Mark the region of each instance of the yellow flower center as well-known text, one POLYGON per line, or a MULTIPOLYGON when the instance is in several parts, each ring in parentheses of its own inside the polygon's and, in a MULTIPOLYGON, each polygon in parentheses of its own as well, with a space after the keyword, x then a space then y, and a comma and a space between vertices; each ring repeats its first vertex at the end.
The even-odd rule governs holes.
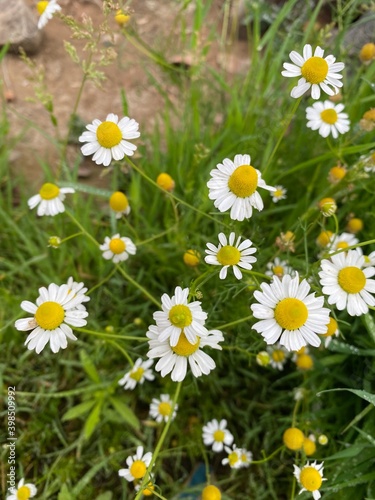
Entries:
POLYGON ((160 173, 162 174, 159 174, 156 180, 156 182, 159 186, 167 191, 171 191, 175 188, 175 183, 173 179, 169 174, 165 173, 160 173))
POLYGON ((322 336, 327 337, 329 337, 333 335, 334 335, 338 328, 338 325, 336 320, 332 317, 330 317, 329 322, 327 326, 327 332, 322 336))
POLYGON ((338 243, 337 242, 336 249, 337 250, 344 249, 348 247, 350 245, 347 242, 343 241, 338 243))
POLYGON ((241 255, 240 251, 236 248, 230 245, 226 245, 221 248, 220 249, 217 254, 217 259, 222 266, 231 265, 235 265, 240 261, 241 255))
POLYGON ((372 108, 364 113, 363 118, 370 121, 375 121, 375 108, 372 108))
POLYGON ((360 56, 361 61, 366 62, 368 62, 375 58, 375 44, 373 43, 367 43, 361 48, 359 58, 360 56))
POLYGON ((131 378, 139 383, 142 378, 145 371, 144 368, 140 367, 138 367, 135 371, 131 372, 130 377, 131 378))
POLYGON ((297 357, 296 364, 299 369, 304 370, 309 370, 313 368, 313 360, 311 356, 307 354, 302 354, 297 357))
POLYGON ((44 200, 50 200, 55 198, 59 195, 60 189, 55 184, 51 183, 44 183, 39 192, 40 197, 44 200))
POLYGON ((280 362, 284 361, 285 357, 285 353, 281 350, 274 350, 272 353, 272 359, 276 362, 280 362))
POLYGON ((30 498, 31 494, 31 490, 26 485, 22 485, 17 491, 17 500, 27 500, 30 498))
POLYGON ((172 307, 169 312, 169 319, 171 323, 175 326, 179 328, 183 328, 190 325, 192 322, 192 314, 188 306, 181 304, 172 307))
POLYGON ((355 234, 362 230, 363 228, 363 222, 361 219, 357 218, 353 218, 349 220, 347 224, 347 228, 350 232, 355 234))
POLYGON ((127 209, 128 205, 129 205, 128 200, 124 193, 117 191, 112 194, 110 198, 109 202, 111 209, 117 212, 122 212, 127 209))
POLYGON ((109 244, 109 249, 115 254, 120 254, 124 252, 126 248, 126 245, 124 241, 119 238, 112 238, 109 244))
POLYGON ((275 275, 280 277, 284 275, 284 270, 283 266, 279 266, 281 265, 277 266, 273 266, 272 270, 275 275))
POLYGON ((346 176, 346 168, 339 166, 335 166, 331 168, 329 174, 331 178, 335 181, 339 181, 346 176))
POLYGON ((41 15, 43 14, 45 10, 48 5, 49 1, 39 1, 36 6, 38 11, 39 15, 41 15))
POLYGON ((338 117, 337 113, 334 109, 330 108, 322 111, 320 114, 322 121, 326 123, 331 125, 336 123, 338 119, 338 117))
POLYGON ((316 446, 315 442, 311 439, 309 438, 305 438, 303 445, 303 449, 306 456, 310 456, 315 454, 314 453, 316 452, 316 446))
POLYGON ((121 26, 127 25, 130 19, 130 16, 126 14, 125 14, 121 9, 117 11, 115 15, 115 21, 121 26))
POLYGON ((317 244, 321 246, 322 247, 326 247, 330 241, 330 240, 333 235, 334 234, 330 231, 322 231, 319 235, 317 239, 317 244))
POLYGON ((286 447, 294 451, 299 450, 303 445, 305 437, 301 430, 297 428, 289 428, 284 432, 283 437, 283 441, 286 447))
POLYGON ((301 327, 306 321, 308 317, 308 310, 305 304, 301 300, 294 298, 285 298, 278 303, 275 309, 274 315, 275 319, 279 325, 283 328, 287 330, 295 330, 301 327))
POLYGON ((212 485, 208 485, 203 489, 201 499, 204 500, 221 500, 222 496, 220 491, 216 486, 212 485))
POLYGON ((301 471, 299 480, 302 486, 308 491, 312 492, 318 490, 322 484, 322 478, 319 472, 314 467, 308 466, 302 469, 301 471))
POLYGON ((46 301, 39 306, 35 314, 35 319, 38 325, 45 330, 53 330, 60 326, 63 321, 65 316, 65 312, 62 306, 56 302, 50 301, 46 301))
POLYGON ((147 468, 144 462, 140 460, 137 460, 133 462, 133 463, 130 467, 130 472, 135 479, 139 479, 143 477, 145 475, 147 468))
POLYGON ((185 252, 183 256, 183 260, 185 264, 191 267, 195 267, 199 264, 200 260, 200 254, 196 250, 190 249, 185 252))
POLYGON ((218 442, 223 442, 225 437, 225 435, 224 431, 220 430, 216 430, 213 435, 215 441, 218 442))
POLYGON ((232 467, 238 462, 239 458, 236 452, 233 452, 228 455, 228 457, 229 463, 231 467, 232 467))
POLYGON ((328 64, 324 58, 315 56, 308 59, 303 65, 301 69, 301 74, 306 80, 308 82, 312 84, 319 84, 323 82, 327 76, 329 68, 328 69, 328 64))
POLYGON ((238 167, 237 167, 230 177, 228 183, 229 188, 237 197, 241 198, 245 198, 250 196, 256 191, 258 184, 258 175, 256 171, 253 166, 247 165, 243 165, 238 167))
POLYGON ((352 266, 348 266, 340 270, 338 274, 338 283, 344 291, 351 294, 355 294, 360 292, 364 288, 366 284, 366 277, 361 269, 357 267, 352 266))
POLYGON ((96 133, 97 139, 100 145, 105 148, 109 149, 117 145, 121 142, 122 138, 122 133, 118 125, 113 122, 109 121, 105 121, 100 124, 97 129, 96 133))
POLYGON ((198 350, 200 344, 200 340, 197 336, 197 340, 195 344, 191 344, 187 339, 186 336, 183 331, 180 335, 179 340, 176 346, 172 347, 172 349, 177 355, 186 357, 189 356, 198 350))
POLYGON ((170 403, 166 402, 161 402, 159 405, 158 409, 159 413, 163 416, 169 416, 171 412, 171 408, 172 410, 170 403))

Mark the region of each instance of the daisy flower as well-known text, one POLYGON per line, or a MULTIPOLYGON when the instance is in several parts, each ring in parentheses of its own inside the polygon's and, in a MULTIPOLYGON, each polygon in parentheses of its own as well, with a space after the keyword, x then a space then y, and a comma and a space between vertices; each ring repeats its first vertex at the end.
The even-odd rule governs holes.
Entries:
POLYGON ((231 232, 228 239, 223 233, 219 233, 218 237, 219 241, 219 245, 217 247, 211 243, 207 243, 207 249, 204 251, 208 254, 205 258, 205 263, 213 265, 218 265, 222 266, 219 275, 220 279, 225 279, 227 275, 227 271, 230 266, 232 266, 234 275, 238 280, 242 279, 242 273, 239 267, 244 269, 251 270, 253 266, 251 265, 257 260, 252 254, 256 253, 256 248, 250 248, 252 244, 251 240, 247 239, 241 242, 241 237, 239 237, 235 243, 235 233, 231 232))
POLYGON ((117 160, 122 160, 125 155, 132 156, 137 147, 127 140, 140 137, 140 133, 138 130, 139 125, 135 120, 128 117, 124 117, 119 121, 117 115, 112 113, 107 115, 106 121, 102 122, 96 118, 91 124, 86 126, 87 130, 79 137, 79 141, 87 143, 81 149, 83 155, 87 156, 93 154, 93 161, 98 165, 102 164, 109 167, 112 159, 117 160))
POLYGON ((12 490, 12 494, 6 498, 8 499, 6 500, 27 500, 35 496, 37 492, 37 489, 34 484, 30 483, 25 484, 24 479, 23 477, 19 482, 16 490, 14 487, 12 490))
POLYGON ((176 403, 172 414, 173 401, 168 394, 161 394, 160 399, 153 398, 150 406, 150 416, 154 419, 159 423, 163 421, 166 422, 170 419, 172 420, 175 418, 178 407, 176 403))
POLYGON ((184 332, 180 334, 178 342, 175 346, 171 346, 169 339, 162 341, 160 339, 160 331, 156 326, 151 325, 147 333, 149 339, 149 351, 147 355, 150 358, 160 358, 155 367, 156 371, 160 372, 162 377, 164 377, 171 372, 171 380, 177 382, 185 380, 188 362, 194 376, 208 375, 216 366, 214 360, 201 349, 207 346, 219 350, 223 349, 218 344, 224 340, 223 334, 218 330, 210 330, 205 337, 200 337, 196 336, 196 342, 193 344, 189 342, 184 332))
POLYGON ((38 23, 38 29, 42 29, 47 24, 49 20, 51 20, 53 16, 56 12, 61 11, 61 6, 57 2, 57 0, 51 0, 49 1, 39 1, 36 6, 38 12, 40 16, 38 23))
POLYGON ((221 213, 231 209, 230 214, 231 219, 240 221, 251 217, 254 207, 260 212, 264 206, 262 199, 257 191, 258 187, 271 191, 275 191, 274 187, 268 186, 262 178, 260 171, 251 166, 251 159, 250 155, 241 155, 239 154, 234 157, 234 162, 227 158, 221 163, 217 164, 217 168, 210 172, 211 178, 207 184, 209 191, 209 198, 214 201, 214 205, 221 213))
POLYGON ((213 420, 209 422, 202 428, 203 434, 203 441, 206 446, 212 446, 212 450, 215 452, 220 452, 224 449, 224 445, 230 446, 233 442, 234 438, 227 428, 227 421, 223 418, 219 423, 217 419, 213 419, 213 420))
POLYGON ((311 45, 306 44, 303 49, 303 56, 293 50, 289 55, 290 59, 295 64, 283 63, 284 70, 281 74, 286 77, 301 77, 298 82, 297 86, 293 88, 290 95, 294 98, 299 98, 311 88, 311 95, 313 99, 320 99, 321 89, 330 96, 338 93, 339 89, 343 84, 341 81, 342 75, 338 73, 344 69, 345 64, 340 62, 335 62, 336 58, 332 55, 323 58, 324 50, 317 46, 313 56, 311 45))
POLYGON ((286 197, 287 189, 280 185, 276 185, 278 186, 275 186, 275 190, 272 194, 271 192, 272 200, 275 204, 276 203, 279 201, 288 198, 286 197))
POLYGON ((88 315, 87 311, 77 307, 84 301, 84 294, 73 295, 68 285, 65 284, 60 286, 53 283, 48 288, 43 287, 39 289, 40 296, 36 299, 36 305, 28 301, 22 301, 21 308, 26 312, 30 313, 34 316, 17 320, 15 323, 16 330, 23 331, 33 330, 26 339, 25 344, 29 350, 35 350, 38 355, 49 341, 52 352, 56 353, 61 349, 67 348, 67 338, 73 340, 77 340, 70 326, 77 327, 85 326, 87 322, 85 319, 88 315))
POLYGON ((283 434, 282 439, 284 444, 289 450, 296 451, 300 450, 303 446, 303 444, 305 437, 302 431, 298 428, 294 427, 290 427, 285 430, 283 434))
POLYGON ((135 255, 136 251, 136 247, 130 238, 126 237, 121 237, 117 234, 111 237, 105 237, 105 240, 103 244, 98 247, 103 251, 103 258, 107 260, 112 260, 116 264, 122 261, 126 261, 129 257, 129 255, 135 255))
POLYGON ((283 346, 279 345, 275 345, 268 348, 267 350, 270 356, 270 364, 272 367, 281 371, 284 369, 284 365, 286 364, 287 360, 287 356, 288 352, 283 346))
POLYGON ((353 234, 344 232, 340 235, 333 234, 331 237, 326 249, 328 252, 330 254, 343 249, 347 248, 347 247, 356 245, 359 241, 353 234))
POLYGON ((307 461, 306 465, 301 468, 294 464, 294 475, 299 483, 302 487, 299 493, 306 491, 308 491, 312 493, 314 500, 319 500, 321 496, 319 489, 326 478, 323 477, 323 466, 324 462, 319 464, 315 461, 310 464, 307 461))
POLYGON ((76 307, 77 309, 81 309, 86 310, 85 305, 84 307, 83 302, 87 302, 90 301, 90 297, 84 294, 87 292, 88 288, 84 286, 84 283, 82 282, 79 283, 75 281, 73 277, 69 277, 68 280, 67 285, 69 289, 69 293, 72 293, 74 297, 78 296, 79 297, 81 301, 76 307))
POLYGON ((224 447, 226 454, 227 452, 227 457, 222 460, 222 465, 227 465, 227 464, 233 469, 237 469, 241 468, 242 464, 241 457, 241 449, 239 448, 235 445, 234 444, 232 448, 226 446, 224 447))
POLYGON ((375 293, 375 280, 370 279, 375 273, 375 267, 372 266, 363 268, 365 263, 365 257, 355 250, 350 250, 347 252, 343 252, 331 256, 331 260, 322 260, 319 274, 323 294, 328 295, 328 304, 335 304, 338 310, 342 310, 347 309, 349 315, 354 316, 359 316, 368 312, 368 306, 375 306, 375 298, 369 293, 375 293))
POLYGON ((188 304, 189 288, 183 289, 179 286, 175 288, 175 294, 170 298, 167 294, 163 294, 161 298, 162 306, 162 311, 158 311, 153 314, 153 318, 155 321, 160 333, 159 339, 161 342, 170 339, 171 348, 177 345, 181 334, 184 333, 184 336, 191 344, 196 345, 197 341, 197 337, 203 337, 207 335, 207 329, 203 326, 208 314, 202 310, 200 301, 195 301, 188 304))
POLYGON ((307 127, 313 130, 319 130, 320 135, 325 138, 331 134, 334 139, 338 138, 339 134, 343 134, 349 131, 350 127, 350 121, 347 114, 342 112, 345 106, 341 103, 336 105, 328 100, 327 101, 314 103, 311 107, 306 108, 307 127))
POLYGON ((127 457, 126 461, 127 467, 118 471, 119 476, 125 478, 128 482, 140 479, 144 477, 151 462, 152 458, 152 453, 148 452, 144 454, 143 446, 138 446, 135 455, 127 457))
MULTIPOLYGON (((375 266, 375 251, 374 251, 367 255, 364 255, 364 267, 375 266)), ((360 246, 359 248, 356 250, 359 250, 360 246)))
POLYGON ((283 260, 282 261, 279 257, 275 257, 274 261, 272 262, 267 263, 267 269, 264 273, 268 276, 276 276, 281 279, 284 275, 289 274, 293 276, 294 274, 294 270, 289 265, 287 261, 283 260))
POLYGON ((339 335, 339 331, 337 322, 334 318, 330 316, 329 321, 327 325, 327 330, 323 335, 324 338, 325 336, 325 348, 327 348, 330 344, 334 336, 338 336, 339 335))
POLYGON ((128 199, 125 194, 119 191, 115 191, 110 197, 109 202, 110 208, 114 211, 116 215, 116 219, 120 219, 123 215, 127 215, 131 212, 131 208, 129 204, 128 199))
POLYGON ((124 375, 118 382, 119 385, 124 386, 124 390, 133 390, 138 383, 142 385, 145 380, 153 381, 155 377, 150 367, 152 366, 153 362, 152 360, 143 361, 142 358, 138 358, 135 363, 131 370, 124 375))
POLYGON ((201 500, 221 500, 222 497, 221 492, 215 485, 208 485, 204 487, 202 491, 201 500))
POLYGON ((252 461, 253 456, 251 451, 249 451, 244 448, 241 448, 239 449, 240 453, 240 468, 245 468, 249 467, 252 461))
POLYGON ((54 216, 65 211, 65 208, 63 202, 65 198, 65 194, 69 193, 73 193, 76 191, 72 188, 68 187, 64 188, 60 188, 56 185, 52 183, 46 183, 42 185, 42 186, 38 194, 31 197, 28 201, 28 205, 31 210, 38 206, 37 213, 38 216, 54 216))
POLYGON ((261 333, 267 344, 273 344, 278 341, 290 351, 296 351, 308 344, 318 347, 321 342, 317 334, 325 333, 329 317, 329 309, 323 307, 324 297, 315 297, 315 292, 310 294, 310 286, 305 279, 300 283, 298 272, 294 278, 287 274, 281 279, 274 279, 271 284, 264 283, 260 284, 262 291, 254 291, 254 296, 259 303, 251 306, 254 317, 262 320, 254 324, 252 328, 261 333))

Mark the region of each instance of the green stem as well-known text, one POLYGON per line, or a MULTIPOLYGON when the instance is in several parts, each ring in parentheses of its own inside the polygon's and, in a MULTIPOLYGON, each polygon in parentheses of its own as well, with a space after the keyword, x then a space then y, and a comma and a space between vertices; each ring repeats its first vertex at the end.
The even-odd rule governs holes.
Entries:
POLYGON ((132 367, 134 366, 134 362, 133 361, 125 349, 122 348, 117 342, 109 340, 108 343, 115 346, 124 356, 132 367))
POLYGON ((86 230, 80 223, 73 215, 70 211, 66 210, 65 212, 70 218, 80 229, 84 235, 85 235, 94 242, 96 246, 99 246, 99 244, 93 236, 91 236, 90 232, 89 234, 86 230))
POLYGON ((253 316, 251 315, 244 318, 242 318, 220 326, 219 330, 224 330, 230 327, 244 322, 249 320, 253 319, 253 316))
POLYGON ((251 464, 261 464, 266 462, 270 460, 281 451, 284 447, 285 446, 280 446, 279 448, 275 450, 272 454, 267 457, 263 458, 265 459, 252 461, 251 460, 251 464))
POLYGON ((147 337, 125 336, 113 334, 102 332, 97 332, 89 329, 83 328, 82 329, 81 327, 76 329, 77 331, 100 337, 107 339, 132 340, 130 341, 142 341, 140 342, 148 341, 147 337))
POLYGON ((161 305, 159 301, 152 295, 141 285, 128 275, 124 269, 118 265, 116 265, 116 268, 124 277, 127 280, 134 286, 140 290, 145 296, 149 298, 151 302, 152 302, 159 308, 161 308, 161 305))
POLYGON ((85 295, 90 295, 93 291, 101 286, 111 278, 116 271, 116 268, 114 267, 109 274, 98 283, 85 293, 87 294, 85 295))

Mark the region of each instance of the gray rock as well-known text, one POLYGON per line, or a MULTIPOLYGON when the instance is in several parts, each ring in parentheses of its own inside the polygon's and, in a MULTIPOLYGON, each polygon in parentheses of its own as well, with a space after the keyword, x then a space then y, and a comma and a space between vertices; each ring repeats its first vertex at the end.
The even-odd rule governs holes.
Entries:
POLYGON ((9 51, 19 53, 19 47, 22 47, 26 53, 31 54, 37 52, 40 46, 42 38, 42 34, 37 27, 37 18, 35 13, 27 6, 23 0, 0 0, 0 46, 10 43, 9 51))
POLYGON ((358 19, 352 25, 348 30, 344 38, 344 45, 348 52, 348 54, 354 57, 358 57, 359 52, 363 45, 371 42, 374 43, 375 41, 375 12, 369 12, 364 14, 358 19))

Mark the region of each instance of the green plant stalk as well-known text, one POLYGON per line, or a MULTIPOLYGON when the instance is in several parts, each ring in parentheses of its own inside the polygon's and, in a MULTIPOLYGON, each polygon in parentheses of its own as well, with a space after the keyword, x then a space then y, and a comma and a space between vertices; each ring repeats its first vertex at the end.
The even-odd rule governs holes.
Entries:
POLYGON ((149 300, 155 304, 158 308, 161 308, 161 305, 159 301, 141 285, 128 275, 124 269, 118 265, 116 265, 116 268, 124 277, 127 280, 134 286, 140 290, 145 296, 149 298, 149 300))
POLYGON ((98 336, 106 339, 110 339, 125 340, 139 341, 143 342, 148 340, 148 338, 146 337, 129 336, 125 336, 107 333, 105 332, 97 332, 89 329, 78 327, 80 328, 76 328, 77 331, 83 332, 91 335, 98 336))

